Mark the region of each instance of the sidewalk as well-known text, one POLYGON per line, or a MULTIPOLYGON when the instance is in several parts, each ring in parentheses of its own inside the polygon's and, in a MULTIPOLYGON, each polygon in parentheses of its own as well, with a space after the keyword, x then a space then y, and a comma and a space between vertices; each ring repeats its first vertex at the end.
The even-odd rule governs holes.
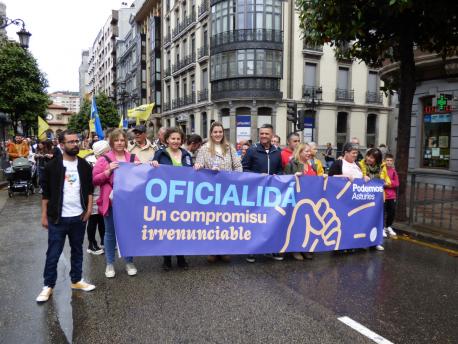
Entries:
POLYGON ((454 249, 458 249, 458 238, 451 235, 445 234, 438 231, 431 227, 426 226, 410 225, 406 224, 408 223, 395 222, 393 226, 397 232, 408 235, 412 237, 420 239, 420 240, 434 243, 450 248, 454 249))

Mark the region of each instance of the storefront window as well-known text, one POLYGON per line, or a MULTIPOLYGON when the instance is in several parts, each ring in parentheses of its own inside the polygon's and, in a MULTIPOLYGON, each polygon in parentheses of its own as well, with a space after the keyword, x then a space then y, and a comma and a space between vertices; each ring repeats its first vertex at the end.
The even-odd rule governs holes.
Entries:
POLYGON ((449 169, 450 151, 451 127, 451 113, 432 113, 432 114, 423 114, 423 167, 436 168, 442 168, 449 169))

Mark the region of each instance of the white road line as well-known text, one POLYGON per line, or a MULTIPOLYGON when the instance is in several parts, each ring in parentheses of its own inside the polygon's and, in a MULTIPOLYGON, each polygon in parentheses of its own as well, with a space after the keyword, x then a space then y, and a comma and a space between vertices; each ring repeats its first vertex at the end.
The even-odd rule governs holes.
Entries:
POLYGON ((376 343, 381 344, 394 344, 394 343, 377 334, 361 324, 346 316, 344 316, 337 319, 370 339, 376 343))

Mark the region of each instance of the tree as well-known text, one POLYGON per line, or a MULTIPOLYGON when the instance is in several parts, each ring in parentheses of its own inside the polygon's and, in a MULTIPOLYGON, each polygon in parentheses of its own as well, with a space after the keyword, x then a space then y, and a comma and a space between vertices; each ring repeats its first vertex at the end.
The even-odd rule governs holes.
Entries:
POLYGON ((9 113, 12 121, 15 133, 18 131, 18 123, 21 122, 24 132, 27 133, 29 128, 37 128, 37 115, 43 116, 50 102, 46 90, 48 83, 45 75, 39 70, 37 62, 30 52, 14 42, 3 40, 0 43, 0 112, 9 113))
POLYGON ((337 48, 338 57, 360 59, 370 66, 380 67, 386 58, 393 62, 399 62, 399 74, 385 81, 386 89, 399 91, 400 98, 399 103, 398 136, 396 157, 400 181, 398 209, 398 220, 406 220, 406 190, 408 171, 409 147, 412 104, 416 87, 414 49, 438 53, 444 57, 456 54, 458 50, 458 32, 457 27, 458 1, 436 0, 437 1, 422 0, 297 0, 301 28, 306 42, 312 44, 320 44, 329 43, 337 48))
MULTIPOLYGON (((115 103, 107 96, 103 93, 101 93, 96 96, 96 103, 103 129, 118 127, 120 119, 119 115, 118 115, 115 103)), ((91 113, 91 102, 85 98, 80 108, 80 111, 76 114, 71 116, 69 120, 68 128, 80 132, 82 132, 89 129, 89 121, 91 113)))

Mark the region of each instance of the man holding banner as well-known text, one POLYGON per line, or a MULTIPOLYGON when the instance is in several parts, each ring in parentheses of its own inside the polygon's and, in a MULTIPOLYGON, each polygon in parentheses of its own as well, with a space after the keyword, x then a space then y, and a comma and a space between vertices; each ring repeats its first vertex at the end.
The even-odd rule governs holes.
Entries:
MULTIPOLYGON (((252 146, 247 150, 247 154, 243 160, 243 170, 246 171, 271 175, 277 175, 282 174, 282 168, 281 151, 275 146, 271 144, 273 136, 273 127, 269 124, 264 124, 259 130, 259 143, 252 146)), ((284 259, 282 255, 275 253, 271 255, 273 259, 280 261, 284 259)), ((253 264, 256 260, 254 255, 249 255, 246 260, 253 264)))

